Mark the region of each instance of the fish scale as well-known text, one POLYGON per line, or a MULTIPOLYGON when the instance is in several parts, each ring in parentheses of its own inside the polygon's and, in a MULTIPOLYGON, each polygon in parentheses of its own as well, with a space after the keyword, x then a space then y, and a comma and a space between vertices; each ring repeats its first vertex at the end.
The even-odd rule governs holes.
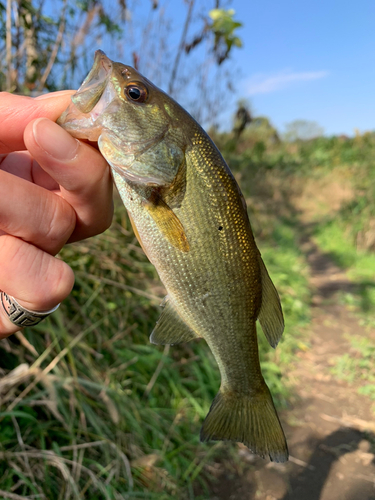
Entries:
POLYGON ((97 140, 99 148, 111 167, 115 183, 128 212, 136 234, 147 256, 156 268, 168 294, 163 304, 163 311, 150 337, 151 342, 158 344, 175 344, 203 337, 213 354, 221 372, 221 385, 201 429, 201 440, 217 439, 239 441, 261 456, 267 456, 276 461, 285 461, 288 457, 286 441, 269 391, 262 376, 259 360, 256 327, 257 318, 270 344, 276 348, 284 327, 280 301, 255 243, 247 213, 245 201, 235 180, 221 155, 209 137, 187 112, 168 96, 132 68, 109 60, 102 51, 97 51, 93 67, 82 85, 72 99, 73 103, 59 119, 59 123, 75 137, 97 140))

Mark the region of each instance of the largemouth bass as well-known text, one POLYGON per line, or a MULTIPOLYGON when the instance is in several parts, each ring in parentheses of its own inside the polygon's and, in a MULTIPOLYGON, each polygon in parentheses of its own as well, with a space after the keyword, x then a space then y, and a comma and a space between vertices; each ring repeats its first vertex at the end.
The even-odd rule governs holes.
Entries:
POLYGON ((288 457, 287 444, 268 388, 261 373, 258 351, 256 324, 257 318, 270 344, 275 348, 284 330, 283 316, 277 292, 269 276, 253 237, 244 199, 238 186, 223 158, 209 137, 199 125, 180 105, 131 67, 112 61, 101 51, 97 51, 92 69, 58 122, 75 137, 95 141, 111 168, 115 184, 126 207, 135 232, 145 253, 156 268, 168 294, 164 301, 162 313, 150 337, 151 342, 157 344, 176 344, 202 337, 208 344, 221 371, 221 387, 201 428, 201 440, 229 440, 242 442, 254 452, 278 462, 286 461, 288 457))

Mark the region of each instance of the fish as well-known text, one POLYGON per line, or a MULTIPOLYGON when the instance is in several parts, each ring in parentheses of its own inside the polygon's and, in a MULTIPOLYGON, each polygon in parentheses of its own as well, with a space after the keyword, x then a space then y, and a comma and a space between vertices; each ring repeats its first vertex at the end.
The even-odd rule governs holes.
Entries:
POLYGON ((147 257, 155 267, 167 291, 160 316, 150 337, 150 343, 162 345, 182 343, 201 338, 206 341, 219 367, 221 378, 221 385, 201 428, 200 441, 225 440, 244 443, 253 453, 279 463, 288 460, 287 442, 269 390, 262 375, 259 358, 256 324, 258 319, 269 344, 276 348, 284 329, 284 320, 279 297, 256 245, 250 223, 245 200, 233 175, 214 143, 194 118, 175 101, 132 67, 110 60, 103 51, 97 50, 92 68, 57 123, 76 138, 97 142, 99 150, 110 166, 115 184, 126 208, 135 233, 147 257))

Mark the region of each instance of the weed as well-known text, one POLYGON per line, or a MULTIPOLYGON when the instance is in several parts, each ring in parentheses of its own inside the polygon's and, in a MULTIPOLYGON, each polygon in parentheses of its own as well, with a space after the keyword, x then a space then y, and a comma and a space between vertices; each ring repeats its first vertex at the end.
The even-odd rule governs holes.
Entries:
MULTIPOLYGON (((358 393, 368 396, 375 401, 375 367, 373 361, 375 357, 375 344, 371 339, 358 336, 353 337, 348 337, 350 344, 350 352, 339 357, 335 360, 335 364, 332 371, 337 377, 357 386, 358 393)), ((375 403, 373 407, 375 413, 375 403)))

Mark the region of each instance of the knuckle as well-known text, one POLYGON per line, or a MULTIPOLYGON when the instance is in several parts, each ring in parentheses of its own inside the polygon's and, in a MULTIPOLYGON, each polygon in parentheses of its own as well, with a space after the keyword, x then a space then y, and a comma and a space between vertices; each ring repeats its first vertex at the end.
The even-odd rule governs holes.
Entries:
POLYGON ((56 196, 55 206, 50 211, 46 224, 44 237, 46 242, 53 248, 59 248, 66 242, 73 231, 76 224, 76 215, 72 207, 63 200, 57 197, 56 196))
MULTIPOLYGON (((7 263, 0 267, 0 288, 17 298, 29 304, 31 310, 49 310, 68 296, 74 284, 74 274, 70 267, 60 259, 53 256, 28 243, 11 236, 0 236, 0 260, 7 263)), ((0 324, 0 335, 2 329, 0 324)))
POLYGON ((48 254, 44 253, 42 256, 42 261, 39 268, 40 272, 39 276, 33 288, 35 289, 35 294, 33 298, 33 303, 37 304, 40 310, 52 308, 66 298, 69 294, 74 284, 74 274, 70 267, 63 261, 48 254))
POLYGON ((101 233, 105 231, 111 226, 113 218, 114 208, 113 201, 111 205, 109 208, 106 212, 105 216, 102 221, 98 232, 101 233))
POLYGON ((114 206, 112 197, 108 200, 107 198, 104 203, 99 203, 94 207, 92 204, 88 206, 84 214, 77 213, 77 223, 74 231, 68 241, 70 243, 94 236, 104 232, 111 226, 114 212, 114 206))
POLYGON ((5 315, 1 311, 0 320, 0 340, 1 340, 5 338, 19 330, 20 328, 13 325, 5 315))
POLYGON ((21 261, 25 258, 26 249, 21 240, 13 236, 6 234, 0 235, 0 254, 4 257, 1 259, 4 264, 6 261, 6 265, 8 269, 14 268, 21 261))
POLYGON ((70 293, 74 285, 74 274, 71 268, 64 262, 58 258, 54 258, 54 262, 55 270, 53 274, 53 282, 52 287, 54 291, 56 300, 57 304, 58 303, 65 299, 70 293))

